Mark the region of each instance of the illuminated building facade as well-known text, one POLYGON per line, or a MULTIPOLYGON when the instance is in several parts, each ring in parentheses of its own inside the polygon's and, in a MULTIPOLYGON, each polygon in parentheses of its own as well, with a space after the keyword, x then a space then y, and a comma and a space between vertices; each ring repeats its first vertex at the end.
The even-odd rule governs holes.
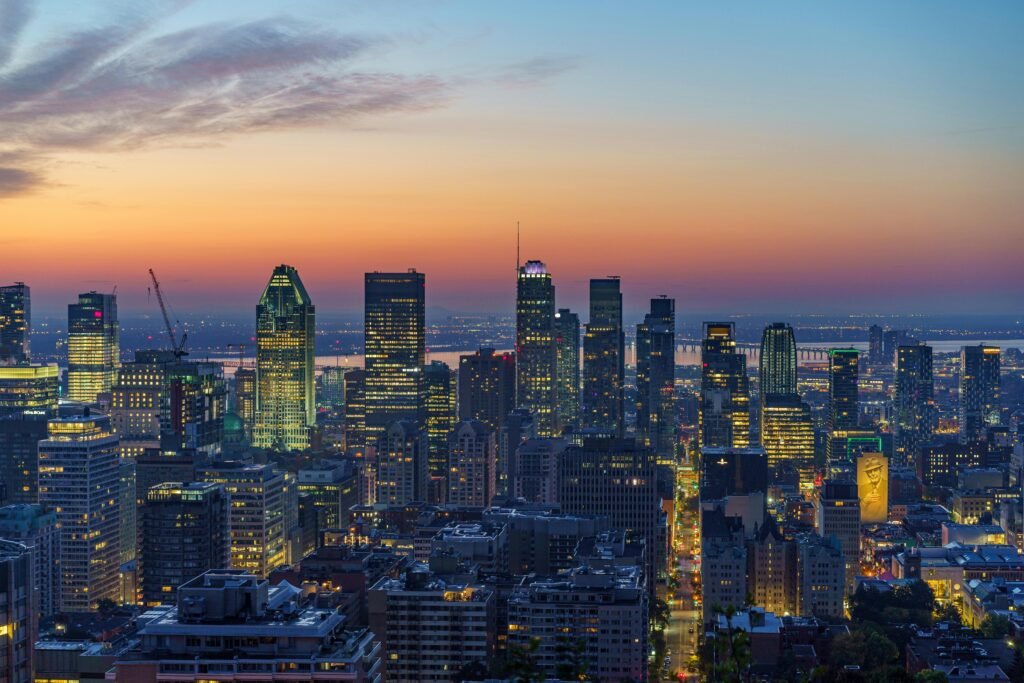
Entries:
POLYGON ((675 441, 675 407, 674 396, 675 374, 675 299, 661 297, 650 300, 650 310, 643 322, 637 326, 636 339, 637 396, 636 403, 638 438, 643 445, 652 449, 667 464, 674 465, 675 441))
POLYGON ((234 375, 234 412, 242 419, 247 438, 251 438, 252 432, 255 425, 256 411, 256 398, 257 374, 254 368, 238 368, 234 375))
POLYGON ((977 346, 965 346, 961 350, 959 389, 959 413, 960 441, 964 444, 979 440, 984 436, 986 427, 1001 424, 1001 391, 1000 380, 1001 364, 999 347, 979 345, 977 346))
POLYGON ((746 368, 746 357, 736 351, 735 326, 733 322, 706 322, 703 327, 701 396, 699 417, 702 448, 747 448, 750 442, 750 419, 749 386, 746 368))
POLYGON ((580 414, 580 327, 579 316, 568 309, 557 309, 554 321, 554 334, 556 354, 556 393, 558 421, 562 428, 579 426, 580 414))
POLYGON ((487 661, 494 653, 496 642, 497 595, 495 589, 466 582, 464 576, 434 573, 443 558, 438 558, 427 567, 419 563, 397 577, 384 576, 368 592, 368 613, 370 630, 383 646, 381 656, 386 668, 386 680, 390 683, 420 683, 424 681, 450 681, 454 673, 471 664, 487 661))
POLYGON ((0 287, 0 363, 10 363, 17 364, 29 362, 30 356, 31 305, 30 287, 21 282, 0 287))
POLYGON ((324 528, 335 529, 347 526, 349 519, 349 509, 360 502, 358 476, 350 461, 324 460, 311 467, 298 470, 297 483, 299 495, 308 495, 312 505, 320 510, 319 516, 324 528))
POLYGON ((32 551, 16 541, 0 540, 0 681, 7 683, 33 683, 33 670, 34 644, 38 633, 38 615, 34 603, 32 551))
POLYGON ((763 396, 761 401, 760 440, 762 446, 767 454, 768 467, 773 472, 790 463, 799 472, 801 487, 808 487, 813 484, 814 474, 815 441, 811 411, 809 405, 801 400, 799 395, 781 395, 763 396))
POLYGON ((25 411, 50 415, 54 414, 57 408, 59 397, 59 367, 54 364, 23 364, 19 365, 0 365, 0 418, 25 411))
POLYGON ((861 523, 885 523, 888 519, 889 463, 885 455, 881 453, 864 453, 857 460, 857 480, 861 523))
POLYGON ((894 407, 894 452, 895 464, 899 466, 915 467, 921 448, 928 444, 931 438, 935 412, 933 374, 932 347, 925 345, 899 346, 896 351, 896 365, 894 407))
POLYGON ((278 450, 303 450, 309 447, 309 428, 316 424, 314 372, 315 308, 300 279, 296 269, 285 264, 275 268, 257 306, 256 339, 256 415, 252 441, 254 447, 278 450))
POLYGON ((365 274, 364 340, 365 354, 365 439, 368 444, 376 443, 388 424, 396 420, 405 420, 419 423, 423 422, 423 402, 422 369, 425 364, 425 274, 411 270, 405 273, 388 273, 374 272, 365 274))
POLYGON ((460 421, 475 420, 482 422, 495 433, 499 432, 506 418, 515 407, 516 375, 516 358, 514 353, 496 353, 493 348, 482 348, 473 354, 461 356, 458 377, 458 416, 460 421))
POLYGON ((344 404, 344 376, 347 368, 339 366, 328 366, 323 368, 321 373, 317 379, 317 404, 318 408, 335 409, 342 408, 344 404))
POLYGON ((590 279, 590 317, 585 329, 583 344, 583 389, 581 405, 581 419, 583 427, 595 430, 612 437, 622 437, 624 433, 624 333, 622 321, 622 298, 619 278, 590 279))
POLYGON ((366 371, 357 369, 349 371, 345 376, 345 437, 346 449, 350 452, 360 452, 365 449, 366 415, 365 395, 366 381, 366 371))
POLYGON ((121 439, 120 454, 122 458, 136 458, 151 448, 177 449, 182 448, 193 449, 212 455, 221 444, 227 392, 220 365, 212 362, 187 362, 177 359, 172 351, 149 350, 136 352, 134 361, 122 365, 118 378, 111 391, 110 421, 121 439))
POLYGON ((120 329, 118 321, 116 295, 93 292, 79 294, 78 303, 68 305, 68 374, 68 398, 73 401, 91 403, 97 401, 97 394, 110 391, 116 380, 120 364, 120 329))
POLYGON ((859 570, 860 558, 861 518, 859 493, 857 483, 841 481, 835 482, 826 480, 819 494, 817 505, 816 529, 819 536, 827 539, 833 535, 837 538, 843 554, 845 569, 845 590, 848 594, 852 589, 855 576, 859 570))
POLYGON ((481 422, 471 420, 459 422, 452 431, 449 450, 448 491, 447 503, 451 505, 486 507, 490 505, 497 489, 497 474, 496 441, 494 432, 481 422))
POLYGON ((231 501, 229 517, 230 551, 231 566, 263 577, 286 562, 285 535, 285 476, 270 465, 248 464, 238 462, 220 462, 199 470, 197 480, 223 485, 231 501))
POLYGON ((518 270, 516 312, 516 372, 517 376, 516 407, 527 410, 534 416, 538 437, 552 437, 557 435, 557 376, 554 319, 555 313, 555 287, 544 263, 540 261, 529 261, 518 270))
POLYGON ((423 367, 422 379, 423 383, 423 425, 427 435, 429 447, 427 461, 429 474, 433 476, 445 476, 448 460, 448 439, 455 421, 456 395, 455 379, 448 365, 440 361, 432 361, 423 367))
POLYGON ((850 433, 858 431, 859 417, 859 352, 855 349, 829 349, 829 393, 827 423, 827 443, 826 447, 829 461, 837 460, 841 451, 844 450, 838 442, 850 433))
POLYGON ((379 441, 377 452, 376 479, 376 500, 377 504, 404 505, 414 502, 425 502, 427 495, 429 435, 413 421, 395 421, 386 428, 379 441))
POLYGON ((212 569, 222 569, 230 566, 230 549, 228 523, 229 500, 223 486, 213 483, 193 482, 189 483, 167 482, 152 487, 145 493, 146 503, 142 510, 142 604, 147 607, 173 602, 179 586, 212 569))
POLYGON ((60 609, 65 612, 88 611, 95 608, 99 601, 108 599, 120 602, 119 578, 121 521, 118 446, 118 438, 106 416, 84 415, 49 420, 47 439, 39 443, 39 504, 56 511, 60 530, 62 588, 60 609))
POLYGON ((797 348, 792 327, 785 323, 773 323, 764 329, 760 348, 759 375, 760 393, 762 397, 771 396, 791 396, 797 394, 797 348))

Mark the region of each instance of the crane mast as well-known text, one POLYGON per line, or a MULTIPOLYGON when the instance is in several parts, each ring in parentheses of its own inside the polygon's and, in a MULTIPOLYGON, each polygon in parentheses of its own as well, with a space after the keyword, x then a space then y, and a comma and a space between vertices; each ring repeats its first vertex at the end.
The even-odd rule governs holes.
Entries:
POLYGON ((174 356, 179 359, 188 353, 184 349, 185 342, 187 338, 187 333, 183 333, 180 343, 177 341, 175 332, 170 320, 160 288, 160 285, 152 268, 148 270, 153 283, 153 286, 163 318, 174 356))

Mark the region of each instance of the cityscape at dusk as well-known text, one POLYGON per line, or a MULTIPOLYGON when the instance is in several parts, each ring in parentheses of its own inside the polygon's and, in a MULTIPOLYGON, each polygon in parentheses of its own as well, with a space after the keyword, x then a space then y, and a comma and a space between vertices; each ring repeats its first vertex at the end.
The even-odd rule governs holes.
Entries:
POLYGON ((1024 6, 1014 2, 709 3, 657 1, 275 0, 0 0, 0 683, 830 683, 1024 683, 1024 81, 1024 6))

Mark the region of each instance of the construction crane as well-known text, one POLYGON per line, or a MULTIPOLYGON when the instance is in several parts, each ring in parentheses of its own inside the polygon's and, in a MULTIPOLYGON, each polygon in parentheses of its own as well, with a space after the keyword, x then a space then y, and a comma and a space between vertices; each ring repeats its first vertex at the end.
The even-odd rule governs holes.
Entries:
POLYGON ((175 331, 172 325, 164 302, 159 283, 152 268, 148 270, 153 283, 153 287, 159 304, 174 356, 179 359, 183 356, 188 355, 184 348, 187 337, 187 333, 183 333, 180 342, 177 341, 175 331))

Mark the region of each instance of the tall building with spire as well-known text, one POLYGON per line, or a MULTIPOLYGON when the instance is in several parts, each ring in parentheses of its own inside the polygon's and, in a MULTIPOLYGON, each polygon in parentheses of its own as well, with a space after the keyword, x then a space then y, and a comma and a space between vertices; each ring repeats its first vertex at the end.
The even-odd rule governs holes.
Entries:
POLYGON ((579 425, 580 415, 580 317, 569 309, 558 309, 555 315, 556 383, 558 422, 563 427, 574 427, 579 425))
POLYGON ((785 323, 773 323, 764 329, 760 349, 759 375, 760 393, 762 397, 775 395, 788 396, 797 394, 797 348, 792 327, 785 323))
POLYGON ((315 425, 316 414, 314 377, 315 308, 294 267, 281 265, 276 267, 257 304, 256 357, 256 415, 252 441, 255 447, 285 451, 306 449, 309 445, 309 428, 315 425))
POLYGON ((390 273, 374 272, 365 274, 364 338, 365 354, 365 439, 367 444, 376 444, 388 424, 396 420, 404 420, 422 424, 424 417, 423 367, 425 363, 425 275, 412 269, 404 273, 390 273))
POLYGON ((959 391, 959 415, 960 441, 965 444, 980 440, 984 435, 986 427, 1001 423, 1001 386, 1000 382, 1001 364, 999 347, 982 345, 962 347, 961 352, 959 391))
POLYGON ((519 268, 517 285, 516 356, 516 368, 517 380, 516 403, 518 408, 528 410, 534 418, 538 436, 545 437, 555 436, 557 431, 557 387, 556 352, 554 339, 555 291, 551 276, 542 261, 529 261, 519 268))
POLYGON ((68 398, 73 401, 96 402, 98 394, 110 391, 117 378, 117 374, 120 367, 120 329, 118 321, 116 295, 93 292, 81 293, 77 303, 68 305, 68 398))
POLYGON ((932 435, 932 424, 935 407, 934 402, 934 393, 932 347, 922 344, 897 347, 896 364, 894 408, 894 460, 898 466, 914 466, 921 448, 927 445, 932 435))
POLYGON ((0 363, 26 363, 30 358, 30 341, 31 319, 30 287, 21 282, 0 287, 0 363))
POLYGON ((621 437, 624 433, 624 335, 622 319, 622 297, 619 277, 611 277, 590 280, 590 318, 585 329, 583 345, 583 391, 581 405, 583 427, 599 431, 610 437, 621 437))
POLYGON ((674 455, 675 441, 674 392, 675 374, 675 299, 661 297, 650 300, 650 312, 637 327, 636 337, 637 359, 637 397, 636 401, 638 437, 642 444, 653 449, 658 456, 665 457, 674 455))
POLYGON ((735 326, 733 322, 705 322, 702 346, 702 373, 699 422, 700 420, 701 447, 706 448, 748 448, 750 441, 750 421, 749 388, 746 366, 746 357, 736 351, 735 326))

